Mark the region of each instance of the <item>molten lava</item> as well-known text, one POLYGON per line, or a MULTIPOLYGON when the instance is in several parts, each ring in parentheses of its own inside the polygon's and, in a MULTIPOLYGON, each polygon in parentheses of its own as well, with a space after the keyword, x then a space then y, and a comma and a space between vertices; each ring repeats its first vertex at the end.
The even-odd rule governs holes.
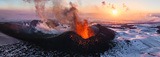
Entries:
POLYGON ((87 39, 91 37, 92 36, 94 36, 94 31, 89 27, 88 22, 87 20, 84 20, 84 22, 81 22, 78 15, 77 10, 77 8, 73 6, 72 2, 71 5, 70 12, 71 10, 73 17, 73 22, 74 20, 73 25, 73 27, 76 33, 82 37, 83 39, 87 39))
POLYGON ((82 38, 87 39, 92 36, 94 36, 94 32, 93 31, 88 25, 88 21, 86 20, 84 20, 84 23, 80 22, 77 20, 76 23, 76 33, 82 37, 82 38))

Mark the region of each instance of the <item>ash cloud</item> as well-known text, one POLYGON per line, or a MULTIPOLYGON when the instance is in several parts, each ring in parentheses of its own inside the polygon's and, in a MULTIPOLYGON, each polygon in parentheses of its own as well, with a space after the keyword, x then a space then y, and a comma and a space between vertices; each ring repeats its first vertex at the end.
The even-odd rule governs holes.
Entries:
MULTIPOLYGON (((71 19, 71 14, 70 16, 68 12, 72 12, 70 10, 70 8, 67 8, 66 5, 67 5, 66 0, 24 0, 25 2, 34 3, 35 4, 35 8, 38 16, 40 17, 42 21, 47 21, 47 19, 51 18, 55 18, 53 19, 61 23, 70 23, 68 22, 72 20, 67 21, 69 20, 67 19, 71 19), (53 3, 50 5, 52 7, 48 8, 47 9, 46 4, 48 1, 53 3)), ((73 3, 72 5, 70 7, 73 7, 73 3)))

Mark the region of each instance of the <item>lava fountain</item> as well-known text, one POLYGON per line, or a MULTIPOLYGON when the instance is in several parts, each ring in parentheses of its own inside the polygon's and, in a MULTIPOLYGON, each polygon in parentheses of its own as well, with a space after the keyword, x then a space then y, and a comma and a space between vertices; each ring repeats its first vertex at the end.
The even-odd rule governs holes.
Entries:
POLYGON ((94 31, 89 27, 87 19, 86 21, 85 19, 83 23, 78 21, 76 21, 76 33, 82 37, 82 38, 87 39, 91 37, 92 36, 94 36, 94 31))
POLYGON ((77 12, 77 8, 75 6, 74 7, 72 3, 69 4, 73 7, 69 8, 72 9, 73 13, 72 11, 74 23, 73 27, 74 26, 75 27, 74 31, 84 39, 87 39, 91 37, 92 36, 94 36, 94 31, 90 28, 87 20, 84 20, 82 23, 80 20, 78 17, 79 17, 77 12))

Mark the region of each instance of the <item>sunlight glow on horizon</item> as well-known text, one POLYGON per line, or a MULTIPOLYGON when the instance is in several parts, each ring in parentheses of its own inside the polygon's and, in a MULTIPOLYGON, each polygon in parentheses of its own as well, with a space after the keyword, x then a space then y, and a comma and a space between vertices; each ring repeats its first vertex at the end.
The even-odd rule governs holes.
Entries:
POLYGON ((116 16, 118 13, 119 12, 115 9, 113 9, 112 12, 112 14, 116 16))
MULTIPOLYGON (((141 1, 137 0, 138 1, 128 0, 67 0, 66 4, 63 5, 66 7, 68 7, 70 1, 74 3, 75 4, 76 4, 79 14, 83 15, 88 18, 93 19, 108 20, 114 21, 123 22, 127 20, 137 20, 141 21, 141 20, 146 18, 149 15, 153 13, 160 13, 160 7, 158 7, 160 0, 139 0, 141 1), (103 2, 104 1, 106 2, 103 2)), ((24 12, 33 13, 33 10, 35 14, 36 10, 35 12, 35 7, 34 3, 27 3, 22 0, 1 0, 0 3, 0 10, 2 10, 1 13, 4 10, 13 10, 11 11, 13 12, 9 11, 14 14, 16 12, 24 12)), ((46 9, 45 9, 47 13, 52 11, 52 8, 49 7, 53 7, 52 2, 50 1, 46 3, 46 9)))
MULTIPOLYGON (((135 10, 147 11, 152 12, 160 12, 159 9, 160 11, 160 7, 157 5, 160 5, 160 0, 140 0, 134 1, 136 0, 132 1, 134 0, 91 0, 93 1, 90 0, 66 0, 68 4, 69 1, 70 1, 75 3, 79 5, 78 7, 86 7, 84 8, 88 7, 92 6, 90 7, 95 6, 95 7, 98 6, 102 6, 102 1, 105 1, 106 5, 110 4, 114 4, 116 8, 117 7, 122 7, 123 2, 124 3, 130 8, 128 9, 135 10)), ((15 0, 17 1, 13 0, 1 0, 0 3, 0 9, 22 9, 22 10, 26 9, 30 9, 34 7, 34 4, 25 3, 23 0, 15 0)))

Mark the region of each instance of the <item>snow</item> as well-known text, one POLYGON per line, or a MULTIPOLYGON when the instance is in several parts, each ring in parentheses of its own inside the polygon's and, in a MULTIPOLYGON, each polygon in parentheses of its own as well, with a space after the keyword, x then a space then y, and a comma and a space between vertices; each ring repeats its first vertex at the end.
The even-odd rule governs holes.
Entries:
POLYGON ((118 36, 113 40, 116 42, 116 46, 110 50, 105 52, 105 53, 100 56, 103 57, 160 57, 160 34, 157 34, 156 30, 157 32, 157 29, 156 28, 152 28, 158 26, 158 24, 135 24, 135 27, 138 29, 120 29, 110 28, 117 32, 118 36), (127 43, 129 42, 125 42, 129 40, 131 42, 127 43))
POLYGON ((18 40, 12 37, 10 37, 0 32, 0 46, 11 44, 20 42, 18 40))

